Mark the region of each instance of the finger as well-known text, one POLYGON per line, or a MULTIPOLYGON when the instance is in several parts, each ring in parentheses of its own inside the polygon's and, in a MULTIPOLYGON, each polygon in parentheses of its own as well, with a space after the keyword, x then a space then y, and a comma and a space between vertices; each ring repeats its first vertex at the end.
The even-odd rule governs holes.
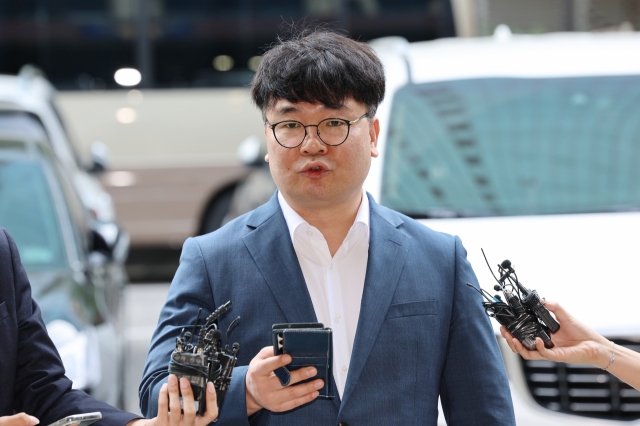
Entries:
POLYGON ((550 300, 546 300, 545 298, 544 306, 549 310, 552 312, 554 312, 559 309, 565 310, 559 305, 559 303, 558 302, 550 300))
POLYGON ((279 390, 277 398, 283 402, 289 401, 296 400, 306 395, 311 394, 323 388, 324 386, 324 382, 322 379, 318 379, 311 382, 304 383, 286 387, 286 388, 279 390))
POLYGON ((180 388, 180 392, 182 396, 183 416, 183 421, 182 425, 193 425, 195 421, 196 411, 194 397, 191 386, 190 382, 185 378, 181 378, 179 381, 180 388))
POLYGON ((267 347, 263 347, 255 357, 254 359, 266 359, 274 356, 274 353, 273 346, 265 346, 267 347))
POLYGON ((512 352, 517 353, 517 350, 513 342, 515 338, 511 337, 505 336, 505 340, 512 352))
POLYGON ((501 326, 500 331, 502 336, 512 351, 512 352, 516 353, 517 352, 515 348, 515 346, 513 346, 512 340, 514 337, 507 330, 504 326, 501 326))
POLYGON ((273 411, 278 412, 282 412, 291 410, 297 407, 308 403, 312 401, 318 397, 319 393, 318 391, 314 391, 306 394, 295 399, 286 401, 282 403, 275 407, 273 411))
POLYGON ((0 425, 13 426, 33 426, 38 425, 39 421, 36 417, 30 416, 23 412, 24 413, 20 413, 10 416, 4 416, 0 417, 0 425))
POLYGON ((196 426, 205 426, 212 422, 218 418, 218 411, 216 394, 215 389, 212 382, 208 382, 206 389, 206 410, 203 416, 196 419, 196 426))
POLYGON ((570 319, 571 315, 557 302, 553 301, 545 300, 544 306, 554 315, 559 322, 564 322, 570 319))
POLYGON ((291 372, 290 382, 289 386, 300 382, 301 381, 311 378, 317 375, 317 369, 313 367, 305 367, 307 368, 302 368, 291 372))
POLYGON ((273 371, 290 363, 292 360, 291 356, 287 354, 282 354, 284 355, 273 356, 269 358, 260 360, 255 363, 255 373, 262 376, 269 376, 273 371))
POLYGON ((540 360, 544 358, 536 351, 531 351, 524 347, 518 340, 514 338, 513 343, 517 351, 517 353, 521 355, 524 359, 529 360, 540 360))
POLYGON ((157 418, 156 422, 158 426, 166 426, 168 422, 169 399, 168 392, 168 387, 167 383, 164 383, 160 390, 158 401, 158 409, 157 418))
POLYGON ((169 411, 169 426, 179 426, 182 414, 181 413, 180 394, 178 384, 178 380, 176 375, 171 374, 168 378, 169 411))

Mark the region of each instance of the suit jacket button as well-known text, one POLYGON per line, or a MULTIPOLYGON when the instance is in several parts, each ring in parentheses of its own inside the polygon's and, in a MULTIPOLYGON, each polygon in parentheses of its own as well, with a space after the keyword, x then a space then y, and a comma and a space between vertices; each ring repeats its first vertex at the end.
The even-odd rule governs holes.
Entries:
POLYGON ((338 426, 348 426, 350 425, 346 422, 340 422, 338 426))

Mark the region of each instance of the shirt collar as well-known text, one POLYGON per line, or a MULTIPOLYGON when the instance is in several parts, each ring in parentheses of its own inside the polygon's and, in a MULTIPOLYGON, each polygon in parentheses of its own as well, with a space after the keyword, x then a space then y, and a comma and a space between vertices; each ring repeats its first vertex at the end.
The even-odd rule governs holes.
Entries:
MULTIPOLYGON (((288 227, 292 243, 294 242, 294 236, 298 227, 304 224, 309 225, 285 200, 280 191, 278 191, 278 200, 288 227)), ((366 193, 363 188, 361 202, 354 223, 351 228, 352 230, 356 224, 361 223, 365 226, 366 231, 368 236, 370 227, 370 210, 369 201, 366 193)))

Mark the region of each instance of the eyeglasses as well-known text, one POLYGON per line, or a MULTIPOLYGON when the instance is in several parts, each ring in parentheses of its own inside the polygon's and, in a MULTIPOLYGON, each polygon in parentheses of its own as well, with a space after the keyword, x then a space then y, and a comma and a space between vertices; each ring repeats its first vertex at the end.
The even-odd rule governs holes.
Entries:
POLYGON ((351 121, 339 118, 328 118, 321 121, 315 125, 303 125, 300 121, 288 120, 271 124, 267 122, 267 127, 271 129, 277 142, 282 146, 286 148, 295 148, 301 145, 307 135, 307 127, 317 127, 316 133, 320 140, 327 145, 332 146, 338 146, 345 142, 348 137, 351 125, 356 123, 362 119, 368 117, 368 113, 356 119, 351 121))

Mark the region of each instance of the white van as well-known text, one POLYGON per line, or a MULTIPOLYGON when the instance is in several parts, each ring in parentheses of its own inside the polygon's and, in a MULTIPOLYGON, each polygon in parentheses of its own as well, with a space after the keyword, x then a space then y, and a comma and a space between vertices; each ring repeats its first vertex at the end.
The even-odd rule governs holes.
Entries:
MULTIPOLYGON (((365 187, 380 203, 415 218, 431 228, 460 236, 482 287, 491 292, 494 282, 480 251, 483 247, 493 267, 509 258, 523 283, 544 297, 561 302, 573 315, 617 343, 640 351, 640 281, 635 270, 640 258, 640 33, 513 35, 504 26, 492 37, 469 39, 447 39, 414 43, 394 37, 371 42, 385 66, 388 92, 378 111, 382 130, 379 142, 380 157, 374 161, 365 187)), ((586 366, 524 361, 510 351, 499 335, 497 322, 493 322, 509 376, 518 426, 640 424, 640 393, 604 371, 586 366)))

